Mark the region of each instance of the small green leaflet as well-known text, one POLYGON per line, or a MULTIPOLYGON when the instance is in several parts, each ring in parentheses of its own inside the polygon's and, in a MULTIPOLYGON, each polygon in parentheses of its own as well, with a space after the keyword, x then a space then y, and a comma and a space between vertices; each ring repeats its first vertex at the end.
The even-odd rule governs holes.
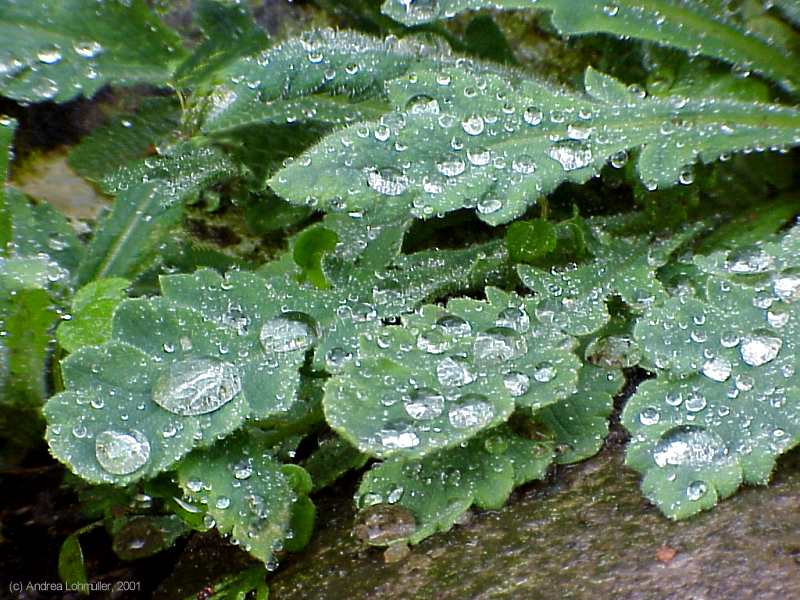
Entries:
POLYGON ((126 290, 130 285, 130 281, 122 278, 108 278, 93 281, 77 291, 72 300, 71 318, 61 323, 56 332, 56 336, 59 343, 67 352, 73 352, 84 346, 101 344, 109 340, 111 335, 111 321, 114 310, 127 296, 126 290))
POLYGON ((327 422, 347 440, 364 452, 379 457, 398 455, 417 458, 465 442, 480 432, 506 421, 517 406, 537 410, 573 393, 577 381, 578 361, 572 352, 573 340, 554 328, 541 324, 531 317, 533 309, 523 299, 494 288, 486 288, 487 302, 458 297, 448 302, 447 308, 425 305, 418 314, 405 316, 401 327, 386 327, 362 337, 358 356, 327 383, 324 405, 327 422))
POLYGON ((626 406, 622 420, 633 437, 627 455, 627 463, 644 474, 643 492, 671 518, 682 518, 713 506, 720 499, 730 495, 743 483, 766 484, 778 456, 800 442, 800 393, 795 376, 800 363, 798 351, 800 280, 797 275, 798 256, 796 247, 791 254, 776 243, 768 254, 775 268, 746 284, 716 275, 709 276, 702 296, 678 295, 652 308, 639 320, 634 332, 650 364, 657 370, 658 378, 642 384, 626 406))
POLYGON ((67 101, 78 95, 91 96, 106 84, 130 85, 138 83, 162 84, 168 80, 171 69, 183 56, 180 39, 175 33, 165 28, 156 16, 148 10, 143 0, 119 1, 96 3, 83 0, 48 0, 32 2, 19 2, 12 0, 0 0, 0 36, 4 45, 0 60, 0 95, 24 102, 67 101))
POLYGON ((587 96, 571 93, 519 75, 463 59, 431 69, 423 67, 387 84, 390 100, 395 109, 377 121, 361 123, 333 132, 274 176, 269 183, 277 193, 292 202, 326 210, 371 211, 388 202, 424 219, 464 208, 474 208, 481 219, 494 226, 521 216, 532 203, 565 181, 581 183, 598 174, 608 160, 620 167, 627 158, 627 150, 642 147, 637 164, 639 176, 650 190, 692 180, 691 166, 696 160, 711 161, 726 152, 754 148, 779 148, 797 143, 800 111, 789 107, 716 98, 691 98, 680 96, 640 98, 615 79, 589 68, 585 82, 587 96))
POLYGON ((724 15, 729 9, 720 2, 704 2, 697 0, 621 0, 607 1, 585 0, 441 0, 437 2, 429 0, 386 0, 383 5, 384 13, 408 25, 416 25, 440 18, 450 18, 463 11, 485 8, 514 9, 542 9, 552 11, 553 24, 563 34, 580 34, 604 32, 624 37, 638 38, 682 49, 694 55, 703 54, 761 73, 790 89, 796 88, 800 82, 794 62, 786 57, 786 49, 777 42, 761 35, 733 17, 724 15))
POLYGON ((254 124, 270 122, 281 124, 314 120, 345 123, 377 117, 388 108, 380 98, 384 95, 383 86, 385 81, 402 75, 416 62, 424 47, 395 39, 383 41, 354 32, 337 32, 330 28, 307 32, 254 56, 236 61, 218 76, 224 80, 207 95, 201 95, 196 108, 203 116, 203 133, 218 133, 254 124))
POLYGON ((221 534, 231 535, 231 541, 264 562, 270 561, 274 552, 282 547, 283 541, 289 530, 293 504, 298 498, 279 463, 272 459, 269 451, 255 433, 243 433, 220 442, 209 449, 195 452, 182 461, 177 470, 179 483, 188 499, 203 507, 221 534))
POLYGON ((365 474, 356 497, 361 510, 355 528, 355 534, 370 545, 387 545, 405 541, 415 544, 439 531, 448 531, 472 505, 485 509, 497 509, 503 506, 514 487, 544 476, 554 456, 553 440, 546 437, 530 439, 515 432, 507 426, 502 426, 474 438, 462 446, 436 453, 417 461, 390 459, 376 465, 365 474))

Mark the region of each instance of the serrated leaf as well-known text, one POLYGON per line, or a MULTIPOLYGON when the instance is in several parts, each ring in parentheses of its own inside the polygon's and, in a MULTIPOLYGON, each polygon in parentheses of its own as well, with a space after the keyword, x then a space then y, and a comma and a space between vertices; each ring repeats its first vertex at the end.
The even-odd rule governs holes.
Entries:
POLYGON ((234 165, 220 152, 210 147, 194 148, 186 144, 178 147, 168 156, 150 158, 121 168, 103 178, 102 187, 109 193, 117 195, 112 212, 99 223, 79 272, 79 279, 83 284, 95 278, 117 276, 132 279, 150 265, 158 256, 157 248, 163 237, 177 225, 182 217, 184 204, 195 198, 205 187, 232 176, 235 170, 234 165))
POLYGON ((127 296, 126 290, 130 285, 130 281, 122 278, 108 278, 93 281, 77 291, 72 301, 71 319, 61 323, 56 332, 56 336, 59 343, 67 352, 74 352, 83 346, 98 345, 108 341, 111 335, 111 321, 114 310, 127 296))
POLYGON ((580 367, 576 392, 552 405, 544 408, 536 414, 536 419, 547 426, 553 433, 557 452, 556 462, 560 464, 568 464, 585 460, 598 452, 608 434, 608 420, 613 410, 613 398, 621 389, 624 383, 624 378, 620 370, 600 367, 589 364, 585 364, 580 367))
POLYGON ((237 58, 255 53, 268 46, 268 39, 264 31, 256 25, 248 8, 237 3, 224 3, 213 0, 202 0, 194 5, 196 18, 206 38, 176 70, 174 78, 179 86, 190 87, 203 83, 237 58))
POLYGON ((498 509, 505 503, 514 487, 544 476, 554 454, 553 441, 546 438, 535 440, 521 436, 506 426, 501 426, 473 439, 464 446, 438 452, 418 461, 390 459, 375 466, 366 473, 356 496, 362 511, 355 527, 355 534, 370 545, 387 545, 405 541, 415 544, 439 531, 448 531, 471 506, 487 509, 498 509))
POLYGON ((321 120, 333 123, 351 122, 375 117, 384 111, 386 104, 370 101, 383 95, 383 83, 406 72, 424 50, 417 44, 394 39, 383 41, 354 32, 337 32, 330 28, 307 32, 254 56, 236 62, 219 75, 226 80, 211 91, 209 95, 198 100, 197 110, 204 115, 202 130, 206 133, 219 133, 255 124, 321 120))
POLYGON ((541 320, 551 323, 574 335, 587 335, 597 331, 610 320, 606 301, 612 296, 618 295, 632 308, 640 310, 665 296, 662 285, 655 276, 655 270, 666 263, 671 251, 680 244, 681 237, 676 235, 669 239, 652 243, 649 236, 630 237, 617 237, 595 226, 594 231, 597 241, 594 245, 594 257, 589 261, 546 270, 520 264, 518 271, 523 283, 534 292, 535 313, 541 320))
POLYGON ((289 529, 293 504, 297 497, 279 463, 271 458, 268 447, 263 447, 257 435, 244 433, 220 442, 210 449, 191 454, 178 466, 178 480, 188 499, 206 507, 207 514, 212 517, 220 533, 228 535, 245 550, 266 563, 281 545, 289 529))
POLYGON ((439 18, 450 18, 463 11, 485 8, 514 9, 534 8, 552 11, 553 24, 563 34, 580 34, 603 32, 625 37, 638 38, 682 49, 692 54, 702 54, 737 65, 744 65, 773 79, 785 87, 795 89, 800 81, 791 60, 786 60, 785 49, 774 40, 762 35, 731 15, 727 9, 696 0, 618 0, 614 2, 599 2, 595 0, 443 0, 434 3, 429 0, 386 0, 383 5, 384 13, 408 25, 415 25, 439 18))
POLYGON ((139 83, 161 84, 169 78, 171 66, 183 56, 178 35, 168 29, 148 10, 144 1, 88 3, 83 0, 49 0, 41 2, 16 2, 12 0, 1 0, 0 5, 0 36, 4 41, 4 49, 0 59, 0 94, 24 102, 67 101, 80 94, 90 96, 106 84, 129 85, 139 83))
POLYGON ((599 173, 607 161, 628 150, 642 146, 637 165, 639 176, 651 190, 691 179, 691 166, 696 160, 713 161, 721 154, 752 147, 780 147, 796 144, 800 112, 790 107, 717 98, 655 97, 641 98, 626 90, 620 82, 590 69, 586 72, 586 96, 555 89, 541 82, 462 59, 433 69, 423 67, 386 84, 394 110, 375 122, 360 123, 332 133, 270 179, 270 187, 289 201, 329 210, 371 211, 385 204, 397 205, 416 217, 427 218, 463 208, 475 208, 480 218, 493 226, 521 216, 537 198, 564 182, 582 183, 599 173))
POLYGON ((578 360, 571 352, 572 340, 558 331, 537 322, 525 300, 493 288, 487 288, 487 302, 456 297, 446 307, 424 306, 418 314, 405 316, 401 327, 386 327, 361 339, 358 356, 327 383, 324 405, 327 422, 344 437, 362 451, 377 457, 396 455, 421 457, 442 448, 453 447, 508 419, 517 405, 537 410, 573 393, 577 379, 578 360))
POLYGON ((132 161, 144 158, 155 144, 174 130, 180 122, 180 107, 173 98, 147 98, 135 113, 121 115, 108 124, 95 130, 70 151, 68 159, 70 165, 79 175, 96 182, 100 182, 111 172, 132 161))
POLYGON ((622 421, 633 436, 626 462, 644 474, 643 492, 669 516, 680 519, 712 506, 720 499, 732 495, 741 483, 766 484, 777 457, 800 442, 800 395, 795 374, 800 362, 797 345, 800 314, 796 308, 800 281, 795 274, 799 256, 796 251, 772 255, 784 261, 781 269, 749 287, 718 276, 709 276, 703 296, 678 295, 649 310, 636 325, 635 334, 651 364, 658 370, 658 379, 642 384, 625 408, 622 421))

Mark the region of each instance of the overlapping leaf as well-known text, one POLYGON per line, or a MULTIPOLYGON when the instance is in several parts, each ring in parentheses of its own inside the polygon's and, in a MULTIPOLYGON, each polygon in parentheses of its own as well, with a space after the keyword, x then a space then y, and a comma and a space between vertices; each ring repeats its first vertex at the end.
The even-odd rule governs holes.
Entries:
POLYGON ((449 301, 447 307, 425 306, 420 313, 403 317, 403 327, 387 327, 361 339, 358 356, 327 384, 324 402, 326 418, 333 428, 364 452, 381 457, 397 454, 412 457, 421 457, 442 448, 453 447, 506 420, 517 406, 539 409, 573 393, 577 380, 578 360, 572 353, 573 341, 558 330, 537 321, 529 304, 525 300, 493 288, 487 288, 487 302, 458 297, 449 301))
POLYGON ((797 302, 800 298, 797 251, 776 245, 769 255, 777 268, 749 285, 710 275, 702 297, 679 295, 649 310, 636 326, 635 333, 651 364, 658 370, 658 379, 643 383, 626 406, 622 420, 633 435, 626 462, 644 474, 643 491, 669 516, 679 519, 715 505, 718 500, 732 494, 742 482, 766 484, 777 457, 800 441, 800 392, 795 375, 800 363, 797 344, 800 315, 797 302))
POLYGON ((442 63, 435 69, 421 68, 387 84, 394 111, 377 121, 357 124, 333 133, 273 177, 269 183, 276 192, 291 201, 326 209, 339 208, 368 211, 389 203, 403 207, 413 215, 425 218, 464 208, 475 208, 480 218, 491 224, 504 223, 522 214, 539 197, 566 181, 583 182, 597 174, 609 159, 623 164, 628 150, 642 146, 637 165, 640 177, 650 189, 691 180, 691 166, 698 158, 710 162, 723 153, 755 147, 780 147, 796 143, 800 112, 788 107, 715 98, 640 98, 618 81, 589 69, 585 77, 588 97, 551 88, 543 83, 462 60, 454 64, 442 63))
MULTIPOLYGON (((760 72, 789 88, 796 88, 800 81, 791 61, 785 58, 786 50, 775 40, 761 35, 733 16, 726 3, 713 0, 617 0, 613 2, 590 0, 385 0, 382 11, 407 25, 415 25, 439 18, 450 18, 463 11, 485 8, 514 9, 542 9, 551 11, 554 26, 563 34, 578 34, 605 32, 620 36, 638 38, 686 50, 694 55, 702 54, 760 72)), ((792 9, 781 6, 791 17, 792 9)))
POLYGON ((266 563, 270 561, 274 552, 282 547, 284 539, 290 529, 293 503, 298 499, 289 479, 284 473, 281 465, 270 456, 270 448, 263 445, 255 434, 242 433, 221 442, 210 449, 193 453, 182 462, 177 471, 180 485, 189 499, 205 509, 206 513, 220 532, 230 536, 231 541, 266 563))
POLYGON ((523 283, 534 292, 535 304, 535 313, 541 320, 552 323, 573 335, 586 335, 597 331, 610 320, 606 301, 613 295, 618 295, 631 307, 639 310, 664 297, 663 287, 655 275, 655 270, 666 263, 671 251, 681 243, 681 236, 676 235, 666 241, 654 242, 647 236, 627 238, 615 236, 596 226, 593 233, 597 238, 594 248, 595 257, 587 262, 544 270, 526 265, 519 265, 518 270, 523 283))
POLYGON ((471 506, 487 509, 498 509, 505 503, 514 487, 544 476, 555 454, 552 438, 531 439, 515 432, 505 425, 474 438, 462 447, 441 451, 419 460, 405 461, 399 458, 393 458, 378 464, 366 473, 356 496, 361 511, 355 530, 355 534, 371 545, 388 545, 405 541, 415 544, 439 531, 448 531, 471 506))
POLYGON ((316 120, 338 123, 374 118, 386 110, 387 106, 381 99, 384 82, 401 75, 417 62, 424 49, 417 44, 390 39, 383 41, 353 32, 337 32, 328 28, 309 32, 256 55, 233 63, 218 76, 225 81, 214 88, 208 96, 200 98, 197 109, 204 115, 203 132, 218 133, 258 123, 287 123, 316 120))
POLYGON ((164 27, 157 17, 148 10, 143 0, 101 2, 97 3, 80 0, 47 0, 39 2, 19 2, 12 0, 1 0, 0 5, 0 36, 3 40, 3 47, 0 51, 0 95, 27 102, 66 101, 80 94, 90 96, 103 86, 110 83, 126 85, 141 83, 161 84, 169 78, 171 67, 183 56, 178 36, 164 27))

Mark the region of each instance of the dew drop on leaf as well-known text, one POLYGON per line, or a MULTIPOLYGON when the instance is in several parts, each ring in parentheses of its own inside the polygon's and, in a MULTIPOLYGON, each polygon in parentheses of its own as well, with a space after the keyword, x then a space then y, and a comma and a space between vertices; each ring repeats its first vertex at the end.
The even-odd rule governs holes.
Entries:
POLYGON ((473 382, 476 378, 470 369, 468 361, 464 358, 459 356, 448 356, 439 362, 436 369, 438 381, 444 386, 453 387, 460 387, 473 382))
POLYGON ((530 378, 527 374, 517 371, 509 371, 504 377, 504 385, 511 396, 516 397, 524 395, 528 390, 530 386, 530 378))
POLYGON ((462 395, 449 407, 448 414, 448 418, 451 425, 458 429, 463 429, 479 427, 483 427, 491 421, 494 415, 494 410, 485 395, 471 393, 462 395))
POLYGON ((467 321, 460 317, 453 315, 446 315, 437 320, 437 325, 448 335, 456 337, 461 337, 471 334, 471 325, 467 321))
POLYGON ((432 388, 424 387, 413 389, 404 400, 404 407, 407 414, 415 420, 431 420, 442 414, 444 407, 445 400, 443 395, 439 391, 432 388))
POLYGON ((260 341, 265 351, 279 353, 291 352, 305 350, 315 344, 319 336, 317 324, 313 318, 305 313, 292 311, 283 313, 277 317, 270 319, 263 324, 260 334, 260 341))
POLYGON ((590 147, 583 142, 575 140, 566 140, 554 143, 548 150, 548 155, 559 163, 564 171, 571 171, 586 167, 592 163, 593 157, 593 153, 590 147))
POLYGON ((690 501, 696 501, 702 498, 708 491, 708 487, 706 483, 702 481, 698 480, 690 483, 686 490, 686 494, 690 501))
POLYGON ((528 349, 526 340, 513 329, 506 327, 493 327, 481 332, 476 335, 473 347, 474 356, 476 361, 486 363, 499 363, 519 357, 527 353, 528 349))
POLYGON ((172 363, 167 370, 157 381, 153 389, 153 401, 169 412, 183 416, 193 416, 214 412, 232 400, 241 390, 241 380, 237 367, 233 364, 210 358, 195 358, 172 363))
POLYGON ((763 365, 775 359, 780 351, 783 343, 780 338, 764 335, 745 336, 741 342, 740 350, 743 361, 749 365, 755 367, 763 365))
POLYGON ((701 369, 702 374, 714 381, 719 382, 724 382, 731 376, 732 366, 729 360, 721 357, 715 357, 715 358, 707 360, 703 365, 701 369))
POLYGON ((728 454, 728 450, 723 441, 718 435, 703 428, 691 426, 679 426, 664 433, 659 440, 655 448, 653 456, 656 463, 660 468, 668 465, 677 466, 702 467, 724 461, 728 454))
POLYGON ((103 469, 115 475, 128 475, 143 467, 150 457, 150 443, 143 433, 134 429, 123 432, 110 430, 99 433, 95 440, 95 451, 97 460, 103 469))
POLYGON ((409 179, 400 171, 390 166, 385 168, 369 170, 367 174, 367 185, 377 193, 388 196, 398 196, 404 193, 409 187, 409 179))

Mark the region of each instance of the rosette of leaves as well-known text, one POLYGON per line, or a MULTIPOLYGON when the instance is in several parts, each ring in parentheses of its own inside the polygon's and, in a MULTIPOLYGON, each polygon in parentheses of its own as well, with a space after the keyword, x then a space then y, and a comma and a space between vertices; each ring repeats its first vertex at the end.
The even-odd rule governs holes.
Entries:
POLYGON ((446 306, 425 306, 416 314, 404 316, 401 327, 385 327, 361 338, 357 357, 327 383, 324 404, 326 418, 331 426, 363 452, 380 457, 398 455, 417 458, 467 441, 480 432, 506 421, 517 406, 533 412, 575 392, 579 362, 572 352, 574 340, 559 330, 536 320, 531 305, 527 300, 491 287, 486 289, 487 301, 458 298, 451 299, 446 306))
POLYGON ((701 265, 726 265, 727 274, 709 275, 699 295, 683 292, 652 307, 638 322, 634 331, 648 362, 658 373, 657 379, 644 382, 625 407, 623 422, 633 436, 627 455, 627 463, 644 474, 642 490, 668 516, 679 519, 711 507, 734 492, 742 483, 766 484, 778 456, 800 442, 800 391, 795 373, 800 365, 798 346, 800 284, 796 227, 778 243, 764 245, 747 260, 736 252, 696 260, 701 265))
POLYGON ((692 181, 692 163, 713 161, 723 154, 751 148, 787 147, 795 144, 800 112, 791 107, 716 97, 643 97, 619 81, 589 68, 585 78, 585 95, 556 88, 519 73, 465 59, 450 59, 412 69, 407 75, 386 83, 392 110, 378 120, 359 123, 333 132, 271 178, 270 185, 277 193, 292 202, 329 210, 335 208, 368 212, 391 202, 417 217, 429 218, 464 208, 475 209, 479 217, 491 225, 503 224, 523 214, 529 206, 564 182, 582 183, 599 173, 609 160, 618 167, 626 162, 629 150, 641 148, 637 161, 638 174, 649 190, 692 181))

